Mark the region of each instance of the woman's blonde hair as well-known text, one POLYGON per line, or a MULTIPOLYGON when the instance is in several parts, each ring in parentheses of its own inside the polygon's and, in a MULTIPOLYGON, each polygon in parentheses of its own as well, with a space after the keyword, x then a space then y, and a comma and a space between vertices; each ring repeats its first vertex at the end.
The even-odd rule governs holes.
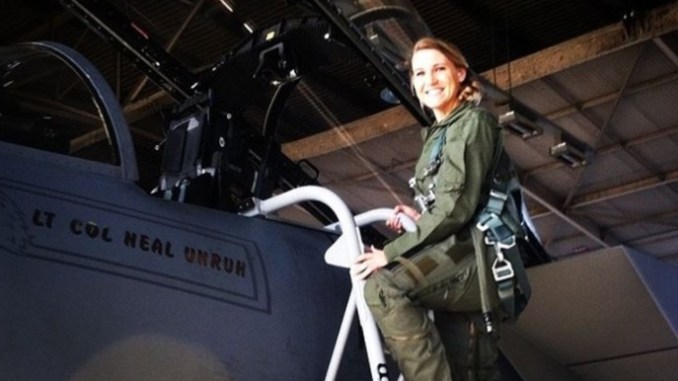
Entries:
POLYGON ((471 73, 466 59, 458 48, 454 44, 432 37, 425 37, 420 39, 414 44, 410 58, 410 80, 413 75, 411 64, 413 55, 418 51, 428 49, 436 50, 440 52, 456 66, 465 68, 467 72, 465 78, 461 83, 461 89, 459 95, 459 100, 470 102, 477 104, 482 100, 482 87, 479 81, 471 73))

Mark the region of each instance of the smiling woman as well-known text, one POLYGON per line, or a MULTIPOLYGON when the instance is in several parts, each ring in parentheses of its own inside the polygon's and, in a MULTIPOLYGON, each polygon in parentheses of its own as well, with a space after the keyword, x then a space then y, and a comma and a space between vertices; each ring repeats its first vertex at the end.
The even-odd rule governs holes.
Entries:
MULTIPOLYGON (((485 245, 474 248, 475 241, 473 220, 486 192, 486 181, 494 166, 496 153, 501 152, 502 143, 497 122, 489 112, 477 106, 480 96, 479 88, 471 80, 465 59, 456 47, 437 39, 423 38, 414 45, 411 60, 411 84, 421 104, 433 112, 437 121, 423 131, 424 147, 415 168, 415 175, 410 181, 418 210, 406 205, 395 206, 395 213, 405 213, 417 222, 417 231, 404 233, 386 245, 383 250, 372 248, 358 258, 352 270, 356 276, 366 279, 365 298, 405 378, 409 380, 466 380, 470 373, 477 380, 489 380, 496 375, 495 363, 497 358, 496 336, 485 330, 483 311, 497 307, 496 297, 489 301, 480 295, 485 283, 480 281, 476 255, 484 257, 486 253, 485 245), (428 317, 427 310, 434 310, 434 322, 428 317)), ((400 233, 403 228, 398 220, 392 219, 386 224, 400 233)), ((482 293, 492 295, 497 292, 482 293)))

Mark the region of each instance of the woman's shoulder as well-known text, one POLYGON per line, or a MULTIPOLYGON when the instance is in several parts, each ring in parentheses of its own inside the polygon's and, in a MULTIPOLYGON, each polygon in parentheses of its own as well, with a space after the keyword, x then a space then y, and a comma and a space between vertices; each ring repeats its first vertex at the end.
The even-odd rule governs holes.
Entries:
POLYGON ((476 120, 485 124, 485 123, 491 126, 496 126, 498 122, 496 116, 491 112, 487 109, 479 105, 471 104, 462 111, 464 114, 464 118, 467 119, 476 120))
POLYGON ((497 117, 484 107, 474 105, 470 105, 463 110, 461 110, 463 114, 461 115, 459 133, 469 138, 475 137, 479 134, 493 136, 498 129, 497 117))

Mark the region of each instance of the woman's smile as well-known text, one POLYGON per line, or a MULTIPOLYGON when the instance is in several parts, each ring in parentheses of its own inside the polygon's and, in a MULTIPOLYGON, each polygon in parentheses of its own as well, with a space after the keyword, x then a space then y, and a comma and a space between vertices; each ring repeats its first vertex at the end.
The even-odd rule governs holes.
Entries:
POLYGON ((415 52, 412 58, 412 82, 417 96, 422 103, 428 108, 432 109, 437 119, 440 120, 450 113, 460 102, 458 96, 461 87, 460 84, 465 77, 467 71, 463 68, 459 68, 452 63, 448 58, 439 51, 434 49, 425 49, 415 52))

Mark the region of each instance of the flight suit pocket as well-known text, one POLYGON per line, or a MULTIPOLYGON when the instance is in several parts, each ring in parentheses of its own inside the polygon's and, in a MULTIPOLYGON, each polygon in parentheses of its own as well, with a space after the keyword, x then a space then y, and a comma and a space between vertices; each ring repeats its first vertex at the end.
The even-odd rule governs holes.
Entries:
POLYGON ((461 191, 464 187, 466 179, 466 160, 465 155, 466 147, 463 141, 448 141, 447 145, 445 149, 441 166, 439 170, 437 188, 444 192, 448 192, 461 191))
POLYGON ((365 284, 363 293, 366 303, 372 312, 376 314, 382 313, 383 314, 388 313, 393 307, 395 300, 403 294, 403 291, 399 290, 392 281, 392 277, 387 275, 389 272, 385 270, 373 273, 368 279, 365 284))
POLYGON ((437 310, 460 311, 464 311, 471 307, 467 305, 465 294, 469 291, 471 279, 475 279, 474 274, 474 268, 470 266, 465 266, 461 268, 458 268, 445 279, 420 290, 414 296, 424 307, 437 310), (460 301, 464 301, 463 305, 459 305, 460 301))

